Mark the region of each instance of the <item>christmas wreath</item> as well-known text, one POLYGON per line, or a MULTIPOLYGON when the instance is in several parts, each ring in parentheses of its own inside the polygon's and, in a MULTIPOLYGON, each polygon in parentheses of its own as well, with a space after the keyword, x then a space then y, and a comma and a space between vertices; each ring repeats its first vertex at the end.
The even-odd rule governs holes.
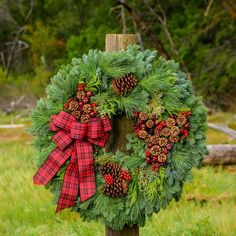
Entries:
POLYGON ((203 157, 207 152, 205 144, 206 112, 200 98, 195 95, 190 81, 186 79, 186 74, 179 69, 179 65, 172 60, 166 60, 154 51, 148 50, 140 51, 138 45, 128 47, 127 51, 115 52, 107 52, 92 50, 81 58, 74 58, 71 64, 62 67, 56 75, 51 79, 51 83, 47 88, 47 97, 39 100, 37 106, 32 113, 32 132, 35 136, 35 146, 38 152, 39 169, 34 177, 34 183, 45 185, 55 193, 55 200, 57 204, 57 212, 69 207, 73 210, 79 212, 82 218, 86 220, 100 220, 113 229, 121 229, 126 225, 144 225, 146 217, 151 217, 153 213, 165 208, 172 199, 179 200, 184 182, 191 177, 191 168, 199 166, 203 157), (109 138, 109 134, 112 129, 111 120, 118 115, 126 116, 133 121, 133 131, 127 135, 126 151, 117 150, 112 153, 104 147, 109 138))

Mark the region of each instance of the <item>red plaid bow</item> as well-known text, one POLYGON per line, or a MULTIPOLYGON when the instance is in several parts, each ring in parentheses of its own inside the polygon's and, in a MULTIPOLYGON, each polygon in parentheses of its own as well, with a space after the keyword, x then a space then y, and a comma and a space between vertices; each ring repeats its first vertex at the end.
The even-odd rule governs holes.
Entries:
POLYGON ((102 119, 98 117, 90 119, 89 123, 78 123, 75 117, 63 111, 58 114, 53 116, 50 123, 50 130, 58 132, 51 139, 56 143, 57 148, 53 150, 34 176, 33 179, 35 184, 39 184, 46 185, 55 175, 68 158, 71 157, 65 173, 61 192, 56 211, 57 212, 75 205, 79 190, 80 196, 80 200, 83 202, 92 196, 96 193, 96 189, 94 165, 93 151, 92 144, 104 147, 109 136, 110 135, 106 132, 112 129, 111 124, 108 118, 102 119))

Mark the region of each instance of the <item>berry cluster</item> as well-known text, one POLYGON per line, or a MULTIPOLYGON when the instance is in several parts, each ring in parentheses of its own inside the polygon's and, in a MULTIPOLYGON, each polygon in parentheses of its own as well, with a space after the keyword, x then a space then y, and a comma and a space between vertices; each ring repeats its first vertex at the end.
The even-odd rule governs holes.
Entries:
POLYGON ((105 183, 108 185, 110 185, 114 183, 114 177, 110 174, 106 174, 104 175, 105 183))
POLYGON ((191 114, 190 110, 184 113, 180 112, 178 115, 174 115, 170 116, 165 120, 160 121, 156 115, 149 115, 143 112, 134 112, 135 122, 135 133, 139 138, 144 140, 148 143, 148 147, 145 152, 145 162, 151 164, 154 171, 158 171, 161 166, 165 166, 168 154, 172 148, 173 144, 177 142, 186 138, 189 134, 190 125, 188 119, 191 114))
POLYGON ((101 165, 99 169, 104 178, 105 182, 105 183, 102 188, 102 191, 104 195, 111 197, 118 197, 123 196, 127 193, 128 189, 127 182, 129 182, 132 178, 127 170, 122 169, 121 165, 118 163, 114 163, 108 162, 102 165, 101 165))
POLYGON ((86 92, 86 83, 81 83, 83 84, 78 84, 76 95, 72 97, 70 97, 64 105, 64 108, 70 112, 73 115, 80 121, 83 123, 87 123, 90 119, 91 117, 95 117, 97 114, 97 109, 96 111, 97 104, 95 103, 90 103, 90 99, 93 95, 91 91, 87 90, 86 92))

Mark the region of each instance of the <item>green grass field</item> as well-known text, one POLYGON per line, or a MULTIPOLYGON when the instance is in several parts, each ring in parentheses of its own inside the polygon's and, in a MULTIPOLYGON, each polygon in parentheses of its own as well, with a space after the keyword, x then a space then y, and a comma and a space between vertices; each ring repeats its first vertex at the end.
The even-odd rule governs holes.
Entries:
MULTIPOLYGON (((81 220, 78 214, 66 210, 59 214, 55 215, 55 205, 52 204, 52 195, 42 187, 34 186, 31 178, 36 170, 35 162, 36 158, 31 143, 31 136, 25 133, 23 128, 18 129, 0 129, 0 235, 23 236, 95 236, 100 236, 104 235, 104 226, 100 224, 92 222, 88 223, 81 220)), ((171 235, 180 236, 203 236, 220 235, 231 236, 236 235, 236 167, 230 166, 228 167, 205 167, 199 170, 193 170, 194 176, 194 180, 186 184, 182 198, 180 202, 172 202, 169 206, 167 210, 163 211, 153 217, 152 221, 148 221, 145 227, 140 229, 140 236, 147 236, 157 235, 164 236, 171 235)), ((219 142, 214 134, 215 131, 208 131, 208 143, 215 143, 219 142)), ((0 116, 0 124, 8 123, 14 118, 0 116)), ((14 120, 15 123, 24 123, 29 125, 29 120, 14 120)), ((224 143, 231 142, 228 136, 224 136, 224 143)))

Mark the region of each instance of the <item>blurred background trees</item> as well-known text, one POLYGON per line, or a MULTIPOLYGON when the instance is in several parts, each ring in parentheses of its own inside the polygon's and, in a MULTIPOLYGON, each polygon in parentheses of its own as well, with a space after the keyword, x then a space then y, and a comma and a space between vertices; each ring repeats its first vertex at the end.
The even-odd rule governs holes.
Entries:
POLYGON ((49 78, 62 64, 69 63, 73 57, 79 57, 91 48, 104 49, 104 38, 106 33, 137 33, 141 47, 155 49, 166 58, 178 60, 183 70, 187 72, 197 91, 203 96, 209 108, 234 109, 236 86, 236 29, 235 25, 236 13, 236 7, 234 0, 164 0, 99 0, 93 1, 81 0, 0 0, 0 81, 1 105, 8 99, 26 93, 37 97, 42 95, 49 78))

